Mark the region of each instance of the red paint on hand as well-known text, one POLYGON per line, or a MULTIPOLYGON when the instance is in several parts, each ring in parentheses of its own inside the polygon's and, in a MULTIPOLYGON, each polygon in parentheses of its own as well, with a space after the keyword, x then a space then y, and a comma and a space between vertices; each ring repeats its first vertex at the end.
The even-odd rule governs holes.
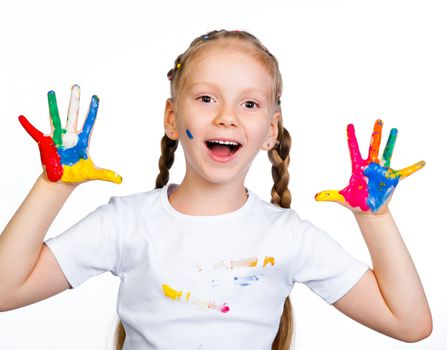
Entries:
POLYGON ((60 180, 63 174, 63 168, 60 161, 60 157, 55 146, 53 141, 51 137, 45 135, 37 129, 22 115, 18 117, 19 121, 23 127, 28 133, 38 144, 41 158, 41 161, 45 168, 46 173, 49 180, 53 182, 60 180))

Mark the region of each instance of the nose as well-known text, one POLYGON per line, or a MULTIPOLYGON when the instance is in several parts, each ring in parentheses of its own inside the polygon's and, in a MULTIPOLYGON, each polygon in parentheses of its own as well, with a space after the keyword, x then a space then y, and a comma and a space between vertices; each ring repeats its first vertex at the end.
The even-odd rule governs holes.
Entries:
POLYGON ((214 124, 218 126, 233 127, 234 127, 240 124, 239 123, 237 112, 229 105, 223 104, 221 109, 219 110, 214 119, 214 124))

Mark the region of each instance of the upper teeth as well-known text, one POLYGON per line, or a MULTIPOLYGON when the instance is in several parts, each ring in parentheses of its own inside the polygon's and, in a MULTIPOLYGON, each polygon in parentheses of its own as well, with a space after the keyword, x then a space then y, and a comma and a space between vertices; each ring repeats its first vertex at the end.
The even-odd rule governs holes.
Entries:
POLYGON ((208 142, 216 143, 220 144, 231 145, 238 145, 238 143, 236 142, 229 141, 213 140, 209 140, 208 142))

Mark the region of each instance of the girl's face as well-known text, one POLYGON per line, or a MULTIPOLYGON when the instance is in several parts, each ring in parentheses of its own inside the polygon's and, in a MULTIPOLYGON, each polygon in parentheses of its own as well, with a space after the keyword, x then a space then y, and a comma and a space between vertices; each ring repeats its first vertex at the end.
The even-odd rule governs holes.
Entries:
POLYGON ((165 129, 168 137, 179 140, 184 151, 186 163, 186 176, 211 183, 225 184, 234 181, 243 183, 246 174, 255 156, 260 149, 268 150, 273 147, 277 136, 277 125, 280 113, 274 111, 272 97, 272 78, 267 69, 253 56, 244 52, 245 46, 233 45, 223 47, 218 44, 207 48, 190 62, 184 85, 175 104, 168 98, 165 113, 165 129), (237 144, 232 146, 216 144, 220 141, 230 141, 237 144))

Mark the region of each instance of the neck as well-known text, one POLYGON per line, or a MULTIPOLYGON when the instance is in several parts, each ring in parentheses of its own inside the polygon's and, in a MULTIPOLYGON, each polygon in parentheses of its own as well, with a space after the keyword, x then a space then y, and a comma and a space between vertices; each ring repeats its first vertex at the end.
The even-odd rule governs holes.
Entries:
POLYGON ((235 211, 239 209, 245 204, 248 195, 244 186, 243 181, 237 182, 235 181, 227 183, 221 184, 212 183, 201 180, 196 180, 185 177, 179 186, 169 195, 169 201, 172 207, 179 212, 188 215, 202 216, 219 215, 235 211))

